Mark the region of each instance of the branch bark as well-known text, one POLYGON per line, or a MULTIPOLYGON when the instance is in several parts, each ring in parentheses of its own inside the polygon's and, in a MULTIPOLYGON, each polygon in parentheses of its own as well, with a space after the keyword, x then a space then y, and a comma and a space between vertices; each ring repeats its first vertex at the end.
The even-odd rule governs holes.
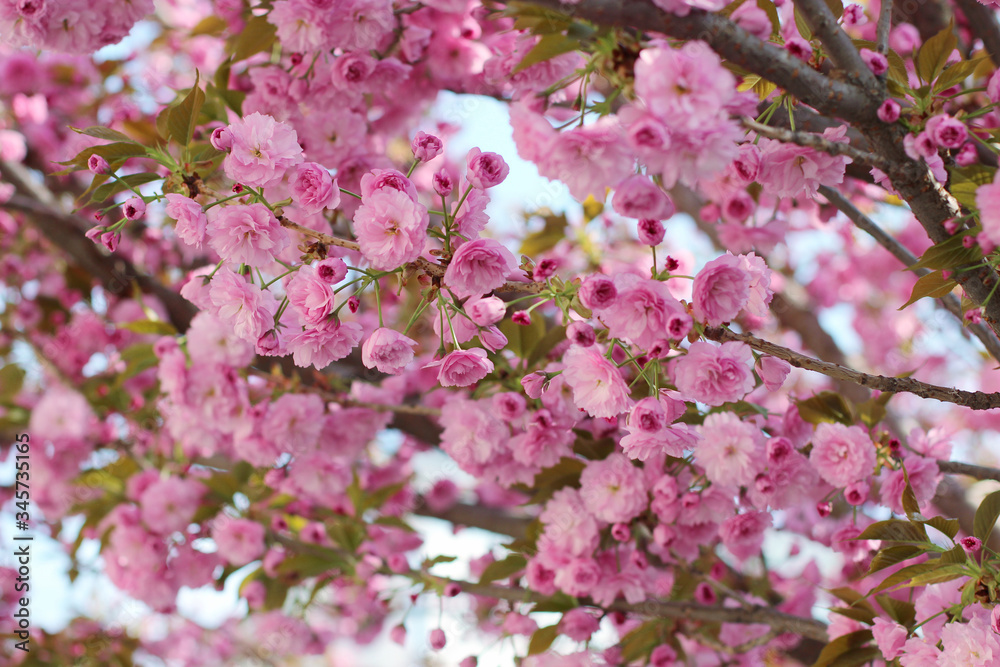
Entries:
POLYGON ((1000 407, 1000 393, 972 392, 933 385, 909 378, 888 377, 864 373, 838 365, 812 358, 745 333, 737 333, 721 327, 708 327, 704 333, 705 337, 720 342, 739 341, 747 344, 758 351, 784 360, 794 366, 821 373, 829 377, 853 382, 861 386, 886 392, 897 393, 903 392, 954 404, 977 410, 987 410, 1000 407))
POLYGON ((860 56, 859 52, 848 35, 842 30, 831 10, 823 0, 796 0, 795 5, 816 37, 821 41, 834 64, 847 75, 850 81, 861 86, 871 94, 878 95, 882 86, 860 56))
POLYGON ((975 36, 981 40, 994 65, 1000 65, 1000 29, 995 10, 987 7, 975 0, 955 0, 957 6, 968 20, 969 26, 975 36))

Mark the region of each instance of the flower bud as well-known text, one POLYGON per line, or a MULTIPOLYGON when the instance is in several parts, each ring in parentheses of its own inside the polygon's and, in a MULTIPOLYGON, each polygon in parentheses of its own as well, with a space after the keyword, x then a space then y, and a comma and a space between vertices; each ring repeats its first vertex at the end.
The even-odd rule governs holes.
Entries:
POLYGON ((133 197, 128 199, 123 206, 123 212, 125 217, 130 220, 135 220, 140 218, 144 215, 146 208, 146 202, 140 197, 133 197))
POLYGON ((638 227, 638 236, 641 243, 651 246, 659 245, 663 240, 665 233, 665 229, 663 224, 660 220, 646 218, 639 220, 638 227))
POLYGON ((95 174, 103 174, 108 173, 110 167, 106 159, 101 156, 93 153, 88 159, 88 170, 95 174))
POLYGON ((438 137, 419 131, 415 136, 411 143, 411 149, 416 159, 426 162, 441 154, 443 147, 443 143, 438 137))
POLYGON ((232 134, 228 126, 214 129, 211 135, 210 140, 211 145, 218 150, 223 152, 228 151, 232 148, 233 140, 232 134))

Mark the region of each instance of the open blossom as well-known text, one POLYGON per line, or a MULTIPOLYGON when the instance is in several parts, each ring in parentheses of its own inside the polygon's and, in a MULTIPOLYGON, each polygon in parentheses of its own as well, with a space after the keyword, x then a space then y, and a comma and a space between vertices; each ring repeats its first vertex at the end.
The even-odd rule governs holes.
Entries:
POLYGON ((699 341, 692 344, 687 354, 673 362, 671 370, 675 385, 686 400, 695 400, 711 406, 719 406, 727 402, 739 401, 754 388, 754 380, 751 370, 753 363, 753 357, 749 346, 740 342, 727 342, 718 347, 706 342, 699 341))
POLYGON ((239 337, 254 344, 268 330, 272 328, 278 305, 272 293, 267 290, 262 290, 224 266, 216 273, 210 284, 209 296, 212 304, 217 310, 217 317, 232 328, 239 337))
MULTIPOLYGON (((614 281, 616 295, 604 309, 595 308, 613 336, 627 339, 636 345, 648 350, 664 338, 678 340, 687 335, 691 328, 691 318, 683 307, 673 296, 663 282, 637 276, 633 274, 617 274, 614 281)), ((594 287, 602 287, 596 281, 594 287)))
POLYGON ((748 300, 751 276, 743 267, 739 257, 728 254, 709 262, 695 278, 693 284, 693 305, 695 317, 713 326, 718 326, 735 318, 748 300))
POLYGON ((315 265, 304 265, 297 271, 287 286, 286 293, 290 304, 302 317, 306 324, 315 325, 320 323, 332 314, 335 303, 335 296, 331 284, 323 279, 319 274, 315 265))
POLYGON ((752 483, 764 464, 763 449, 759 430, 751 424, 742 421, 733 413, 716 413, 708 416, 699 430, 701 437, 696 453, 697 461, 705 470, 706 477, 715 484, 727 487, 744 486, 752 483))
POLYGON ((842 424, 822 423, 817 428, 812 440, 813 446, 809 458, 811 464, 825 481, 836 487, 845 487, 854 482, 864 479, 872 474, 876 460, 875 448, 869 436, 860 426, 846 426, 842 424))
POLYGON ((584 347, 573 345, 565 354, 563 359, 566 367, 561 376, 572 390, 574 403, 593 417, 614 417, 628 409, 629 389, 616 366, 602 355, 596 346, 584 347))
POLYGON ((753 511, 734 516, 727 519, 720 525, 719 533, 725 547, 735 556, 742 561, 760 553, 764 537, 764 532, 772 523, 771 513, 759 511, 753 511))
POLYGON ((393 270, 418 258, 423 250, 429 218, 426 208, 413 200, 404 192, 391 188, 382 188, 365 197, 354 217, 354 227, 362 253, 372 267, 378 270, 393 270))
POLYGON ((168 534, 178 531, 184 531, 190 523, 206 491, 206 487, 198 481, 176 477, 170 477, 166 479, 159 479, 147 487, 138 498, 143 522, 153 531, 160 534, 168 534))
POLYGON ((237 519, 221 515, 214 523, 212 535, 217 547, 219 555, 235 566, 242 566, 258 558, 263 554, 265 547, 264 541, 265 529, 259 522, 243 519, 237 519))
POLYGON ((290 242, 288 233, 280 224, 270 210, 262 204, 257 203, 248 205, 235 205, 212 209, 217 212, 206 228, 210 246, 224 259, 231 263, 260 267, 270 264, 274 259, 290 242))
POLYGON ((395 330, 383 327, 374 331, 362 347, 362 361, 367 368, 377 368, 381 373, 398 374, 414 359, 413 347, 418 343, 395 330))
POLYGON ((495 240, 480 238, 462 244, 454 254, 444 276, 444 283, 460 298, 482 295, 502 285, 512 273, 517 270, 517 261, 509 250, 495 240))
POLYGON ((621 215, 633 218, 646 218, 660 220, 671 217, 675 211, 673 203, 664 191, 653 183, 649 177, 641 175, 632 175, 617 185, 612 203, 615 211, 621 215))
POLYGON ((232 140, 232 149, 223 164, 226 175, 238 183, 255 187, 262 187, 278 181, 283 177, 286 170, 302 161, 302 149, 298 142, 295 130, 287 124, 278 122, 270 116, 255 112, 242 119, 236 120, 229 127, 232 140))
POLYGON ((313 162, 298 164, 290 180, 292 201, 300 208, 307 212, 314 213, 319 212, 326 208, 336 208, 340 202, 340 192, 337 182, 323 166, 313 162))
MULTIPOLYGON (((846 165, 853 161, 849 157, 832 155, 809 148, 770 139, 762 139, 760 143, 761 147, 761 166, 758 182, 771 194, 777 197, 810 197, 815 195, 820 185, 834 186, 843 182, 846 165)), ((847 143, 846 126, 842 125, 824 131, 822 136, 827 140, 839 143, 847 143)))
POLYGON ((304 368, 311 365, 320 371, 334 361, 344 358, 356 347, 363 334, 362 326, 354 322, 342 322, 335 319, 324 321, 318 325, 306 328, 290 337, 287 342, 288 351, 292 353, 295 365, 304 368))
POLYGON ((494 365, 487 357, 486 351, 479 348, 467 350, 456 350, 447 355, 443 359, 429 363, 424 368, 439 367, 438 381, 444 387, 455 386, 462 387, 471 385, 481 380, 494 370, 494 365))
POLYGON ((898 623, 882 618, 875 618, 872 630, 875 641, 885 660, 893 660, 899 656, 907 639, 908 633, 906 628, 898 623))
POLYGON ((642 470, 634 465, 622 454, 612 453, 605 459, 588 463, 580 478, 580 495, 587 510, 598 519, 609 523, 628 522, 645 510, 648 503, 647 487, 642 470))
POLYGON ((1000 245, 1000 172, 997 172, 992 183, 981 185, 976 191, 976 206, 979 210, 979 215, 984 233, 988 239, 996 245, 1000 245))
POLYGON ((185 244, 200 249, 205 239, 208 220, 200 204, 188 197, 168 192, 165 196, 167 201, 166 214, 177 221, 175 228, 175 233, 185 244))

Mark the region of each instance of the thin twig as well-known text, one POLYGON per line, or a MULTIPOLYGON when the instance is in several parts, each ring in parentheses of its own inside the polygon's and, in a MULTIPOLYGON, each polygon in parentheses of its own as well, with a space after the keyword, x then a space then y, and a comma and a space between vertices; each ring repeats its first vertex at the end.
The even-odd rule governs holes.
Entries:
POLYGON ((937 460, 936 462, 940 471, 947 474, 955 474, 967 476, 979 480, 989 480, 1000 481, 1000 469, 959 462, 941 460, 937 460))
POLYGON ((737 333, 721 327, 708 327, 704 333, 705 337, 720 342, 736 341, 745 343, 758 351, 784 360, 794 366, 821 373, 835 379, 847 380, 868 388, 891 393, 909 393, 925 398, 929 398, 970 408, 974 410, 988 410, 1000 407, 1000 393, 973 392, 929 384, 910 378, 888 377, 864 373, 836 364, 815 359, 786 348, 745 333, 737 333))
MULTIPOLYGON (((319 232, 290 221, 282 217, 279 222, 287 228, 317 240, 324 244, 359 251, 360 247, 358 243, 319 232)), ((533 294, 539 294, 547 289, 546 284, 535 282, 526 282, 508 281, 493 291, 500 292, 517 292, 533 294)), ((443 277, 446 271, 446 267, 419 256, 413 264, 419 269, 432 276, 443 277)))
POLYGON ((822 43, 834 64, 848 76, 849 80, 862 85, 871 92, 876 92, 879 87, 877 80, 862 58, 849 36, 844 32, 824 0, 795 0, 795 5, 814 34, 822 43))
MULTIPOLYGON (((859 228, 867 233, 909 269, 919 261, 917 257, 875 223, 835 189, 825 186, 820 186, 817 191, 843 213, 859 228)), ((995 360, 1000 361, 1000 341, 990 328, 980 323, 972 323, 967 325, 969 329, 983 344, 995 360)), ((960 299, 949 293, 940 299, 944 307, 961 322, 965 323, 960 299)), ((931 271, 922 269, 912 269, 919 277, 925 275, 931 271)))
POLYGON ((882 0, 880 10, 876 31, 876 51, 884 55, 888 53, 888 42, 891 23, 893 4, 893 0, 882 0))
POLYGON ((760 135, 780 141, 814 149, 832 155, 846 156, 857 162, 884 170, 888 168, 888 163, 877 155, 857 148, 848 143, 834 142, 821 135, 806 132, 792 131, 784 128, 761 124, 749 118, 743 118, 742 123, 746 128, 755 132, 760 135))

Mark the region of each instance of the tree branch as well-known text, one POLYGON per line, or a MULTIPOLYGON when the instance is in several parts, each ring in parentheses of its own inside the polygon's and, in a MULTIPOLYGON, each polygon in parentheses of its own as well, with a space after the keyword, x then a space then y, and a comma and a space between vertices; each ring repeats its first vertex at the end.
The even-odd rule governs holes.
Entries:
POLYGON ((940 471, 947 474, 954 474, 967 476, 979 480, 989 480, 1000 481, 1000 469, 959 462, 941 460, 937 460, 936 462, 940 471))
MULTIPOLYGON (((649 600, 635 605, 619 600, 604 608, 590 600, 582 599, 581 604, 611 611, 620 611, 645 616, 669 618, 683 618, 711 623, 763 624, 781 632, 788 632, 826 643, 828 639, 826 625, 813 619, 800 617, 761 605, 733 608, 707 606, 690 602, 649 600)), ((483 597, 523 602, 544 602, 547 597, 526 589, 460 581, 439 577, 434 577, 445 583, 458 583, 464 592, 483 597)), ((427 575, 421 573, 412 573, 419 580, 427 575)))
MULTIPOLYGON (((319 232, 290 221, 282 217, 279 222, 285 227, 317 240, 325 244, 359 251, 360 247, 358 243, 319 232)), ((500 292, 517 292, 533 294, 538 294, 548 289, 545 284, 536 282, 526 282, 508 281, 493 291, 500 292)), ((419 269, 432 276, 443 277, 447 268, 419 256, 413 264, 419 269)))
POLYGON ((893 3, 891 0, 881 0, 880 12, 876 28, 876 50, 883 55, 888 53, 889 48, 888 44, 889 34, 891 27, 893 3))
POLYGON ((862 86, 871 93, 878 94, 882 86, 868 67, 850 38, 841 28, 831 10, 823 0, 795 0, 795 5, 816 37, 821 41, 834 64, 847 75, 850 80, 862 86))
POLYGON ((677 39, 702 40, 725 59, 782 87, 798 99, 826 114, 854 122, 871 122, 881 101, 850 84, 828 78, 777 45, 767 43, 748 33, 726 17, 694 8, 684 17, 664 12, 649 0, 582 0, 576 5, 565 5, 559 0, 531 0, 531 3, 602 25, 633 28, 643 31, 660 33, 677 39))
POLYGON ((883 171, 891 167, 887 161, 872 153, 858 149, 849 143, 842 143, 831 141, 820 135, 806 132, 792 131, 784 128, 765 125, 748 118, 743 118, 742 123, 746 128, 760 135, 786 143, 791 143, 833 155, 840 155, 849 157, 856 162, 876 167, 883 171))
MULTIPOLYGON (((854 224, 867 233, 908 268, 919 262, 917 257, 860 211, 848 200, 836 190, 827 186, 820 186, 817 191, 847 216, 854 224)), ((968 324, 969 330, 977 337, 996 360, 1000 361, 1000 339, 987 327, 980 323, 968 324)), ((944 307, 963 324, 965 323, 960 300, 951 293, 939 299, 944 307)), ((912 269, 919 277, 931 272, 925 269, 912 269)))
POLYGON ((737 333, 721 327, 707 327, 704 333, 705 337, 719 342, 736 341, 742 342, 761 352, 784 360, 794 366, 821 373, 835 379, 847 380, 868 388, 893 393, 908 393, 970 408, 974 410, 987 410, 1000 407, 1000 393, 972 392, 933 385, 909 378, 900 378, 866 374, 846 367, 812 358, 745 333, 737 333))

